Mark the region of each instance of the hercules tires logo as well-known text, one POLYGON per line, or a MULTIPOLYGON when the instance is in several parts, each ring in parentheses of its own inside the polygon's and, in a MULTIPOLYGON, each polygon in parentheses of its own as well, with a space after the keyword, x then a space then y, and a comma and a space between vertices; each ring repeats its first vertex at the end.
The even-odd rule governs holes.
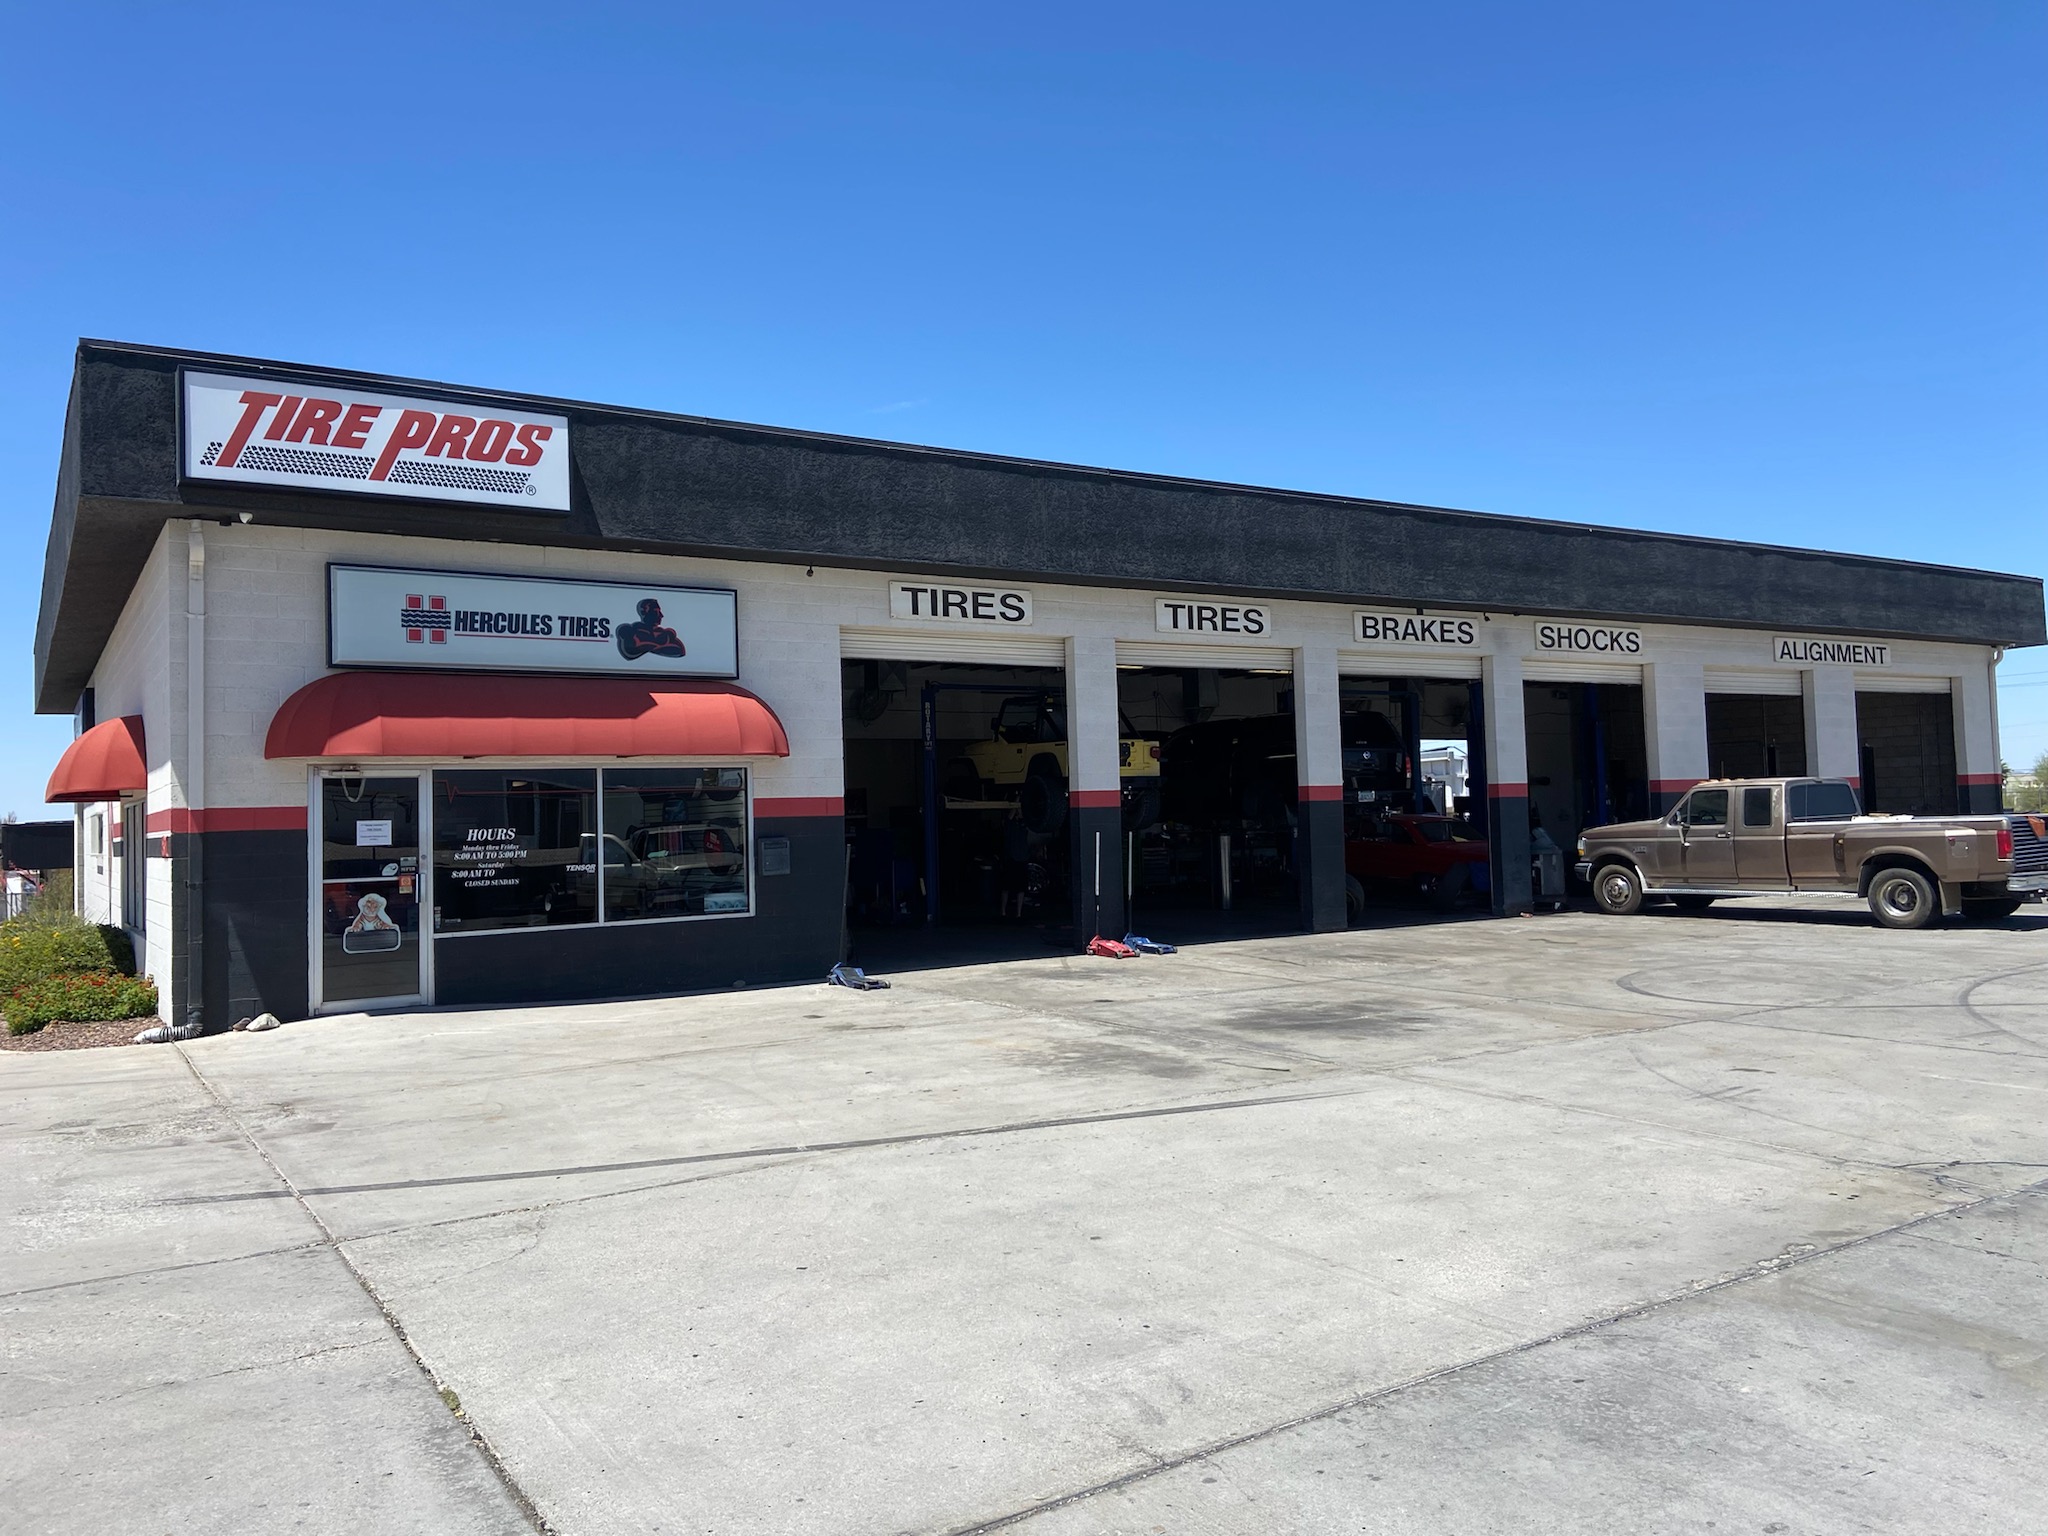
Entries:
POLYGON ((568 511, 568 423, 563 417, 223 376, 186 374, 183 383, 186 478, 512 506, 524 510, 568 511))

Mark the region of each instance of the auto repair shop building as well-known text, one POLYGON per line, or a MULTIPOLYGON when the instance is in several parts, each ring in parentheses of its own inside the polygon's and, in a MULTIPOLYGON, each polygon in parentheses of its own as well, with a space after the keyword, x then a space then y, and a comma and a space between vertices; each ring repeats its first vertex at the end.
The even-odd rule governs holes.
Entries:
POLYGON ((77 805, 80 909, 129 928, 174 1020, 198 1009, 211 1030, 249 1014, 620 995, 820 977, 840 952, 847 911, 914 926, 941 913, 931 884, 979 811, 1000 844, 1004 799, 935 799, 931 766, 1017 700, 1035 701, 1065 791, 1056 828, 1029 856, 1064 888, 1038 896, 1079 928, 1121 933, 1127 893, 1283 880, 1294 927, 1346 925, 1346 710, 1380 711, 1419 763, 1424 739, 1467 746, 1497 913, 1529 906, 1531 813, 1566 851, 1581 824, 1660 809, 1705 776, 1772 771, 1860 779, 1875 808, 1995 810, 2001 790, 1993 671, 2004 648, 2044 642, 2043 584, 2027 577, 1042 463, 155 348, 86 342, 77 349, 36 638, 36 707, 78 717, 49 793, 77 805), (1131 739, 1228 716, 1293 719, 1279 842, 1250 819, 1143 843, 1129 812, 1131 739))

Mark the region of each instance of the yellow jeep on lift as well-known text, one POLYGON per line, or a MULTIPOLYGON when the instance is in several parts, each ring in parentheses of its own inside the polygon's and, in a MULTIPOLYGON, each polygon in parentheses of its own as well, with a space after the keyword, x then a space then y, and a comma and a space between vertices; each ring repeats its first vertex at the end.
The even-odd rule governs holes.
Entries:
MULTIPOLYGON (((948 764, 942 778, 942 791, 948 799, 980 802, 1016 800, 1029 830, 1046 835, 1058 831, 1067 816, 1070 765, 1064 705, 1052 694, 1028 694, 1006 698, 991 723, 991 740, 973 744, 948 764)), ((1119 746, 1123 814, 1126 828, 1139 831, 1159 820, 1159 742, 1135 735, 1127 720, 1119 746)))

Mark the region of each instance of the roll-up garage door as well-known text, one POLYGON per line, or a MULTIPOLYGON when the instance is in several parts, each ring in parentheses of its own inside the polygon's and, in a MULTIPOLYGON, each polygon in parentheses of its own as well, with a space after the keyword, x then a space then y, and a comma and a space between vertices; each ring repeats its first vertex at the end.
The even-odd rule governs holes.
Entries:
POLYGON ((1756 696, 1799 696, 1802 691, 1799 671, 1786 669, 1754 669, 1706 667, 1704 671, 1705 693, 1756 696))
POLYGON ((1268 669, 1293 670, 1293 653, 1291 648, 1224 644, 1119 641, 1115 647, 1118 664, 1166 668, 1268 669))
POLYGON ((1601 661, 1547 658, 1525 660, 1523 669, 1525 680, 1533 682, 1577 682, 1642 685, 1642 665, 1601 661))
POLYGON ((1028 667, 1065 667, 1067 646, 1063 638, 1010 634, 950 633, 878 629, 842 628, 840 650, 842 658, 941 662, 1028 667))
POLYGON ((1854 678, 1855 691, 1862 693, 1928 694, 1950 694, 1952 681, 1949 677, 1902 676, 1870 671, 1857 671, 1854 678))
POLYGON ((1415 651, 1403 653, 1371 652, 1339 649, 1338 670, 1341 675, 1377 677, 1422 677, 1442 679, 1477 679, 1483 674, 1480 657, 1467 654, 1415 651))

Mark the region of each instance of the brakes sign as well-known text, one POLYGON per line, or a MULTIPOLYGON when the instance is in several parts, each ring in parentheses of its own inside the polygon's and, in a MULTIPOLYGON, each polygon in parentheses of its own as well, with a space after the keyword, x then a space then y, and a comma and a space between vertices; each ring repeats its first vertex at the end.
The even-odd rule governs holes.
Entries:
POLYGON ((515 510, 562 512, 569 511, 569 423, 563 417, 302 384, 187 372, 183 384, 183 449, 185 478, 498 506, 515 510))

